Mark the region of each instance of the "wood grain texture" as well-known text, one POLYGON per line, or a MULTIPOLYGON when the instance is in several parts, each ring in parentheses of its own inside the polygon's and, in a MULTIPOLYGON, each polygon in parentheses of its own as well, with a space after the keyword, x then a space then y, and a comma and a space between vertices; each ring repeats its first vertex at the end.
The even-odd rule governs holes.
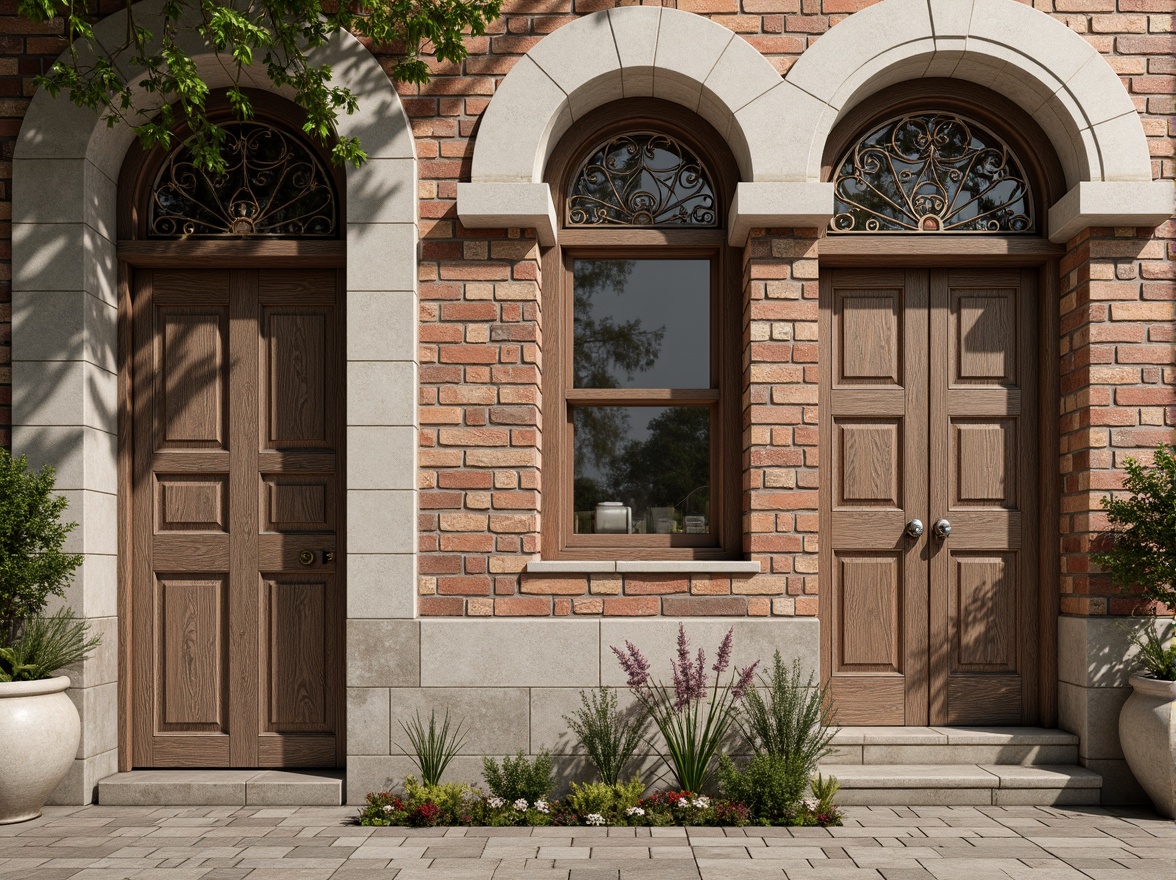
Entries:
POLYGON ((236 268, 296 268, 310 265, 331 268, 344 266, 346 261, 346 243, 342 241, 254 240, 227 241, 223 240, 161 241, 153 240, 121 240, 118 244, 118 258, 132 266, 204 269, 211 265, 236 268))
POLYGON ((264 740, 266 766, 335 766, 342 758, 342 559, 324 560, 338 548, 342 514, 337 502, 343 461, 341 405, 342 290, 337 272, 268 270, 144 271, 137 270, 131 307, 130 422, 134 440, 129 471, 132 629, 130 655, 135 680, 128 766, 261 766, 264 740), (309 581, 298 557, 303 549, 313 549, 315 570, 309 581), (287 730, 296 740, 282 744, 287 730))

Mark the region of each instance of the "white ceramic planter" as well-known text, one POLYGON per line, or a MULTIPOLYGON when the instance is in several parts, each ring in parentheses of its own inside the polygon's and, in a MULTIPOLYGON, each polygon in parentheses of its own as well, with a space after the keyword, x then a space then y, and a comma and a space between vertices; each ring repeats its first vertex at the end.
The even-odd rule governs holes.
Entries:
POLYGON ((38 817, 43 805, 64 777, 76 755, 80 739, 80 719, 76 708, 65 692, 70 685, 68 676, 27 682, 0 683, 0 824, 24 821, 38 817))
POLYGON ((1176 682, 1164 681, 1134 673, 1129 680, 1134 690, 1122 708, 1119 724, 1121 746, 1129 767, 1160 813, 1168 818, 1176 818, 1176 682))

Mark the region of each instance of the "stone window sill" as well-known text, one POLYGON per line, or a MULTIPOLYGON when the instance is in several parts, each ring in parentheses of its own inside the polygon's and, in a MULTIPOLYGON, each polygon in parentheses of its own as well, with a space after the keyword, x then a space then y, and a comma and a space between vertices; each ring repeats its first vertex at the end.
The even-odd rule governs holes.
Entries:
POLYGON ((721 560, 676 560, 668 561, 622 560, 613 561, 571 560, 559 561, 531 560, 525 569, 528 574, 721 574, 748 576, 762 573, 761 564, 755 561, 721 560))

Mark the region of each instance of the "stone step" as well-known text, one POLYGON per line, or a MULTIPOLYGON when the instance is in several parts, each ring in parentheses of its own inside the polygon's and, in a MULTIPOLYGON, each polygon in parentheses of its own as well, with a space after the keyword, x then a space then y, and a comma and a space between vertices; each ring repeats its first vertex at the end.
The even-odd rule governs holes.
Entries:
POLYGON ((340 806, 343 802, 343 772, 318 771, 240 770, 194 770, 140 770, 115 774, 98 782, 98 803, 105 805, 132 806, 340 806))
POLYGON ((835 776, 842 786, 836 801, 841 806, 877 805, 994 805, 998 806, 1097 805, 1100 801, 1101 775, 1076 765, 942 764, 821 764, 821 773, 835 776))
POLYGON ((838 730, 832 741, 835 752, 824 759, 823 763, 877 765, 900 764, 935 764, 1062 765, 1078 763, 1078 736, 1060 730, 1031 727, 845 727, 838 730))

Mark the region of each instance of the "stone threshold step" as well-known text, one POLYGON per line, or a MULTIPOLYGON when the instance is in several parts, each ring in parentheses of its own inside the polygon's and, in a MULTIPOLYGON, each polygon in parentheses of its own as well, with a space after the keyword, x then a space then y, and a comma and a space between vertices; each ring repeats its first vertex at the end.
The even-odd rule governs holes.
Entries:
POLYGON ((344 773, 336 771, 222 770, 188 769, 184 770, 141 770, 119 773, 102 779, 98 784, 98 803, 102 805, 131 806, 342 806, 344 773))
POLYGON ((836 730, 831 744, 836 751, 826 759, 826 763, 879 765, 896 764, 946 764, 1060 765, 1077 763, 1079 737, 1061 730, 1033 727, 843 727, 836 730))
POLYGON ((884 765, 824 764, 820 768, 823 773, 835 775, 842 786, 837 802, 844 805, 1058 805, 1099 804, 1102 779, 1099 774, 1077 765, 1052 765, 1030 766, 993 764, 904 764, 884 765))

